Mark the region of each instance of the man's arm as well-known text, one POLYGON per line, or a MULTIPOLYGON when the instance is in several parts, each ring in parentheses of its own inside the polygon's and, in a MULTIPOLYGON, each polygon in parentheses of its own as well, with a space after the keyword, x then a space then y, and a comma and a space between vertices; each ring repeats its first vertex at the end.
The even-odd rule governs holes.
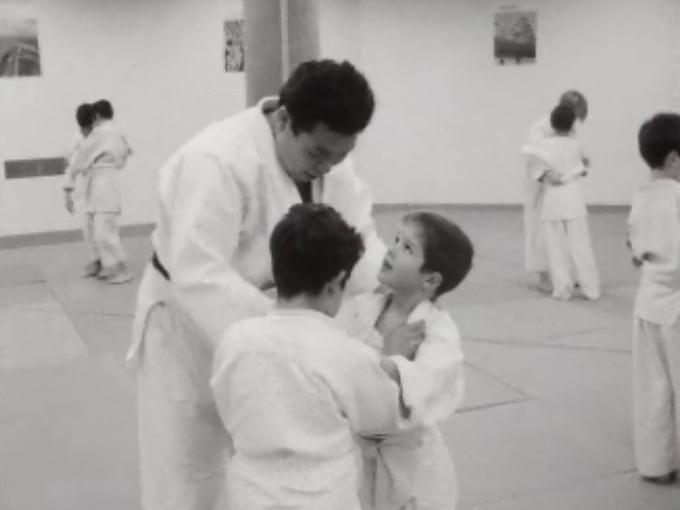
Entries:
POLYGON ((216 342, 227 326, 239 319, 263 313, 271 307, 272 301, 252 284, 244 279, 232 265, 232 260, 239 241, 242 225, 242 205, 245 199, 237 186, 231 169, 221 169, 217 160, 211 156, 188 154, 179 160, 171 205, 171 228, 169 254, 160 254, 170 273, 175 297, 183 308, 210 339, 216 342))
POLYGON ((365 182, 357 176, 352 161, 348 158, 330 172, 325 178, 322 201, 337 209, 346 221, 357 229, 363 237, 365 248, 364 254, 353 270, 347 289, 348 296, 374 290, 378 285, 377 275, 386 253, 385 245, 378 235, 372 213, 373 202, 371 194, 365 182))

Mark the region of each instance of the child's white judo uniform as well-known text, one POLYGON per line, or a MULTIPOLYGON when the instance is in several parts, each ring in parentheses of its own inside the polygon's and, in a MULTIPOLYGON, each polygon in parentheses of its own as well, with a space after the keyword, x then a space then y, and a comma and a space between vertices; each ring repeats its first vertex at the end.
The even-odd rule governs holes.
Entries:
MULTIPOLYGON (((537 175, 540 176, 545 170, 545 165, 541 161, 522 151, 526 157, 525 166, 523 212, 525 267, 527 272, 545 273, 549 271, 541 224, 540 214, 542 202, 542 191, 543 184, 537 180, 537 175)), ((528 143, 532 143, 545 137, 552 136, 554 132, 548 118, 542 118, 535 122, 530 128, 528 136, 528 143)))
POLYGON ((89 135, 81 140, 70 161, 65 173, 65 189, 74 189, 77 176, 82 175, 82 190, 79 194, 79 207, 84 215, 84 239, 94 260, 100 260, 103 268, 115 268, 126 260, 126 255, 120 241, 118 222, 121 212, 120 170, 124 167, 131 152, 130 148, 125 138, 115 127, 111 121, 105 121, 95 127, 89 135))
POLYGON ((634 256, 641 261, 639 287, 634 306, 634 329, 633 360, 635 457, 638 470, 644 476, 662 476, 680 468, 680 323, 678 319, 680 314, 680 183, 669 179, 659 179, 642 186, 634 195, 629 220, 629 240, 634 256))
POLYGON ((552 136, 540 139, 524 146, 523 151, 544 163, 546 169, 554 170, 560 177, 563 184, 555 185, 546 182, 543 186, 543 193, 540 213, 542 230, 553 287, 553 296, 563 299, 569 298, 577 282, 583 294, 590 299, 597 299, 600 295, 600 280, 591 244, 587 218, 587 211, 578 174, 583 170, 582 160, 583 154, 580 144, 576 138, 565 136, 552 136))
POLYGON ((399 422, 399 388, 380 367, 377 353, 341 331, 329 317, 315 311, 275 309, 264 317, 246 319, 228 329, 216 351, 213 376, 211 382, 220 416, 233 441, 233 455, 228 464, 226 476, 226 502, 228 510, 360 510, 359 496, 360 462, 354 433, 382 433, 396 429, 399 422))
MULTIPOLYGON (((545 184, 538 180, 546 170, 546 164, 540 159, 535 157, 527 148, 547 137, 555 136, 549 117, 544 117, 533 123, 529 129, 527 145, 522 147, 522 154, 526 157, 525 168, 523 212, 523 218, 525 250, 525 268, 527 272, 545 273, 549 272, 549 268, 543 231, 542 227, 541 214, 545 184)), ((586 169, 580 161, 579 166, 573 170, 575 174, 586 169)), ((574 127, 574 137, 577 137, 578 123, 574 127)))
MULTIPOLYGON (((206 128, 180 148, 159 171, 159 211, 152 242, 157 257, 168 273, 169 281, 150 263, 140 285, 128 360, 137 365, 142 498, 144 510, 192 510, 210 508, 222 484, 227 445, 209 384, 214 349, 225 329, 237 320, 265 313, 273 303, 262 291, 273 286, 268 239, 274 227, 292 205, 302 201, 296 185, 278 163, 273 138, 265 113, 277 106, 277 98, 268 98, 251 108, 206 128)), ((377 235, 371 214, 372 202, 368 189, 356 174, 349 157, 323 177, 312 182, 312 199, 332 206, 362 234, 367 249, 353 272, 346 291, 354 294, 377 287, 377 271, 387 250, 377 235)))
MULTIPOLYGON (((425 321, 425 338, 412 362, 401 356, 391 356, 399 370, 404 403, 411 412, 409 419, 411 426, 409 430, 391 435, 377 441, 369 440, 362 442, 365 462, 364 496, 363 501, 364 510, 455 510, 458 494, 454 466, 437 424, 450 417, 462 403, 464 391, 463 360, 458 329, 448 313, 429 301, 424 301, 415 308, 409 317, 408 322, 425 321)), ((383 348, 383 338, 373 326, 387 304, 388 294, 370 293, 358 296, 343 305, 336 320, 352 337, 357 338, 379 351, 383 348)))
POLYGON ((71 148, 66 158, 68 163, 65 171, 63 183, 63 189, 69 191, 74 205, 74 212, 79 218, 84 240, 88 255, 88 260, 92 262, 99 259, 99 254, 95 244, 90 223, 90 219, 84 208, 85 176, 86 171, 77 172, 73 164, 74 159, 85 139, 79 131, 74 137, 71 148))

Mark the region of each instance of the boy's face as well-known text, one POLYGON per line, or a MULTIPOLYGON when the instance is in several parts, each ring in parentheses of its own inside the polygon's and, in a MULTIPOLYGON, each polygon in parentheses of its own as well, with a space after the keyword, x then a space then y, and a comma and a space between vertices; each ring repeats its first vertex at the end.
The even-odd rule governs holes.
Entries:
POLYGON ((295 182, 303 183, 311 181, 328 173, 332 167, 340 163, 353 149, 357 140, 357 135, 344 135, 333 131, 323 124, 317 124, 311 132, 300 131, 296 134, 292 128, 292 122, 286 110, 282 108, 278 113, 275 129, 275 140, 277 156, 285 170, 295 182))
POLYGON ((422 289, 427 274, 421 270, 424 263, 424 248, 421 239, 420 227, 412 222, 403 222, 399 228, 393 241, 388 250, 378 275, 379 282, 393 289, 422 289))

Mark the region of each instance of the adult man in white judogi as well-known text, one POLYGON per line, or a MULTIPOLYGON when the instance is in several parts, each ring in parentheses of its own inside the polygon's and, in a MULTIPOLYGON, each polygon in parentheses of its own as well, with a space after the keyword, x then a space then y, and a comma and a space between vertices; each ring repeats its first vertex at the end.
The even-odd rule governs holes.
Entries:
MULTIPOLYGON (((538 274, 540 289, 547 291, 552 291, 543 232, 541 228, 541 211, 543 184, 536 179, 546 172, 545 164, 536 158, 529 156, 526 160, 525 184, 523 208, 523 219, 525 239, 525 268, 527 272, 538 274)), ((559 103, 572 106, 576 112, 577 120, 574 130, 575 136, 578 136, 579 126, 586 120, 588 113, 588 104, 583 94, 575 90, 570 90, 565 92, 560 96, 559 103)), ((534 122, 529 129, 527 144, 533 144, 543 138, 555 135, 550 123, 550 116, 548 115, 534 122)), ((586 168, 582 168, 573 170, 578 173, 586 168)))
POLYGON ((348 62, 312 61, 301 64, 282 87, 279 98, 263 99, 258 105, 205 129, 179 149, 159 172, 160 210, 153 238, 154 257, 141 282, 129 359, 138 365, 139 434, 143 509, 150 510, 192 510, 212 508, 222 485, 229 442, 219 418, 209 384, 214 348, 224 330, 236 320, 265 313, 273 303, 262 291, 273 285, 268 244, 271 230, 292 204, 302 201, 319 201, 334 206, 363 236, 367 250, 353 272, 347 290, 368 290, 377 285, 377 271, 386 249, 374 230, 369 192, 355 174, 348 156, 372 115, 375 100, 364 77, 348 62))

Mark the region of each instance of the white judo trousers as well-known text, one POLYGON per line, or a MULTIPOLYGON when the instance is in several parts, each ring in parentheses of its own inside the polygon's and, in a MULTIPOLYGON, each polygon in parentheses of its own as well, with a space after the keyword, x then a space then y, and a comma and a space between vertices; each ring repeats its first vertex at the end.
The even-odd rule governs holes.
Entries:
POLYGON ((541 220, 542 184, 536 181, 533 175, 535 173, 531 162, 527 162, 527 169, 525 179, 525 184, 523 210, 523 216, 525 260, 525 268, 527 272, 545 273, 549 271, 543 230, 541 220))
POLYGON ((635 459, 639 472, 644 476, 662 476, 680 468, 680 321, 676 321, 672 326, 659 325, 636 317, 634 321, 633 369, 635 459))
POLYGON ((112 267, 127 261, 127 255, 121 243, 119 231, 119 220, 120 214, 115 212, 93 212, 85 211, 83 214, 83 235, 87 250, 91 260, 100 260, 103 267, 112 267))
POLYGON ((542 228, 550 272, 553 283, 555 297, 567 297, 571 295, 575 283, 579 284, 581 292, 589 299, 597 299, 600 295, 600 280, 599 273, 592 248, 587 216, 583 216, 571 219, 543 221, 542 228))
MULTIPOLYGON (((211 371, 213 347, 204 335, 196 334, 195 327, 177 304, 170 299, 152 306, 147 317, 147 325, 139 356, 143 368, 138 375, 138 434, 140 445, 140 470, 142 477, 142 509, 213 509, 224 481, 225 460, 230 452, 230 441, 220 421, 205 374, 211 371)), ((150 278, 161 278, 153 274, 146 274, 150 278)))
MULTIPOLYGON (((301 201, 298 189, 277 163, 272 134, 263 112, 277 102, 268 98, 257 106, 205 129, 181 148, 159 172, 160 209, 152 241, 156 254, 171 276, 168 282, 149 264, 139 290, 128 361, 138 370, 139 434, 143 510, 212 510, 224 485, 224 474, 230 446, 215 407, 209 383, 215 348, 226 328, 240 319, 265 314, 273 303, 262 291, 273 286, 268 242, 271 231, 290 206, 301 201)), ((377 236, 371 214, 371 199, 366 188, 356 175, 348 159, 312 184, 312 199, 332 205, 364 236, 366 251, 347 284, 351 293, 376 287, 377 273, 386 249, 377 236)))

